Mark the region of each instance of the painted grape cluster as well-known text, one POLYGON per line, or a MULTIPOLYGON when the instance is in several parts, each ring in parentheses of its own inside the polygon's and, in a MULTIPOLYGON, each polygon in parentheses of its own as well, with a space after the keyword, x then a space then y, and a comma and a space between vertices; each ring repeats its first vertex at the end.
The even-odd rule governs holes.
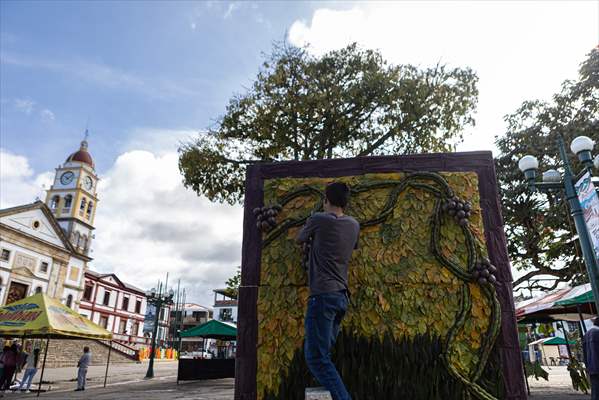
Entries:
POLYGON ((442 207, 445 212, 449 215, 453 217, 457 223, 461 226, 467 226, 472 213, 472 204, 459 198, 458 196, 455 196, 445 201, 442 207))
POLYGON ((496 275, 497 269, 487 258, 483 258, 483 259, 477 262, 474 269, 472 274, 474 279, 480 284, 485 285, 489 283, 494 285, 497 281, 496 275))
POLYGON ((280 205, 276 204, 272 206, 257 207, 252 211, 256 219, 256 227, 263 232, 267 232, 275 228, 277 224, 276 219, 277 216, 282 209, 280 205))

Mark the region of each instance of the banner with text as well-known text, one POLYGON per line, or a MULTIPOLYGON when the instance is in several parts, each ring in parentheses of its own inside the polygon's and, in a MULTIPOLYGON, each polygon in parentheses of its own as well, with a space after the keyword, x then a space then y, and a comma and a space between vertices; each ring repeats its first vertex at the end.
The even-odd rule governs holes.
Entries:
POLYGON ((576 188, 581 206, 584 214, 584 218, 589 232, 594 249, 595 257, 599 262, 599 197, 596 188, 591 179, 591 175, 587 172, 576 184, 576 188))

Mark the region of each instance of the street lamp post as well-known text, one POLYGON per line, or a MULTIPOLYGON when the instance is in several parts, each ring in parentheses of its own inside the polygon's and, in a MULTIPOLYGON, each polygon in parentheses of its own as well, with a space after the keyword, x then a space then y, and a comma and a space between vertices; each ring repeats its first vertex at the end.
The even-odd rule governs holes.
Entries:
POLYGON ((155 305, 155 313, 156 313, 154 322, 151 346, 151 350, 148 369, 145 377, 149 379, 154 377, 154 372, 153 370, 155 354, 156 341, 158 329, 160 313, 163 305, 172 305, 174 293, 172 289, 167 293, 162 293, 162 283, 159 284, 158 293, 154 287, 146 293, 148 304, 155 305))
POLYGON ((591 153, 594 146, 594 141, 585 136, 580 136, 574 139, 571 144, 571 149, 578 157, 584 167, 579 176, 574 176, 567 154, 563 137, 559 134, 557 143, 561 159, 564 165, 564 172, 562 176, 557 170, 549 170, 542 174, 543 182, 536 182, 537 171, 540 163, 534 156, 528 155, 523 157, 518 164, 519 168, 524 174, 531 191, 538 190, 544 192, 563 190, 568 201, 570 209, 578 235, 597 310, 599 310, 599 278, 598 263, 590 236, 584 217, 582 208, 575 187, 576 180, 586 172, 591 173, 593 163, 599 170, 599 155, 593 160, 591 153))

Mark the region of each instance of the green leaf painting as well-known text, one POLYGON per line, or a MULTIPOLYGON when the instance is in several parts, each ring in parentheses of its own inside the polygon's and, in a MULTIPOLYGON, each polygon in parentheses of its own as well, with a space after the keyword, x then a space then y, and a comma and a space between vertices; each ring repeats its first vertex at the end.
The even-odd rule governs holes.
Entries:
MULTIPOLYGON (((476 173, 457 173, 387 173, 335 178, 350 184, 351 200, 346 212, 360 221, 361 229, 359 247, 352 256, 349 278, 351 301, 334 354, 335 361, 353 397, 358 400, 385 398, 436 399, 496 399, 502 397, 500 367, 494 347, 500 324, 501 314, 493 283, 481 283, 472 277, 476 263, 487 258, 476 173), (473 206, 467 222, 459 224, 444 209, 443 204, 453 198, 463 199, 473 206)), ((303 389, 312 383, 303 360, 304 315, 308 294, 306 274, 301 265, 302 251, 293 239, 311 212, 321 210, 325 185, 332 179, 320 178, 280 178, 264 181, 264 205, 280 204, 283 210, 277 215, 277 227, 263 235, 260 285, 258 301, 258 370, 257 377, 258 399, 303 399, 303 389)))

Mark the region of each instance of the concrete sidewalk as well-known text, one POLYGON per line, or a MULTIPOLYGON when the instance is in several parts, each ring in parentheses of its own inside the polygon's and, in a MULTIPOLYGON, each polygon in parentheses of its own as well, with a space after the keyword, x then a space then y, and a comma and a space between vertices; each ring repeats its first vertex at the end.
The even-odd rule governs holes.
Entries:
MULTIPOLYGON (((48 368, 44 373, 42 390, 48 390, 52 391, 61 390, 74 390, 76 386, 77 367, 66 367, 64 368, 48 368)), ((109 366, 107 383, 108 385, 125 382, 136 382, 144 379, 148 366, 148 362, 137 363, 115 364, 109 366)), ((177 361, 161 361, 154 363, 154 376, 157 378, 171 378, 176 379, 178 363, 177 361)), ((90 366, 87 373, 86 387, 99 386, 103 386, 106 366, 90 366)), ((31 389, 37 389, 41 375, 40 369, 34 378, 31 389)), ((19 374, 18 379, 22 378, 22 374, 19 374)))
POLYGON ((571 380, 568 372, 566 366, 552 367, 546 367, 542 367, 549 373, 549 380, 547 381, 541 379, 537 381, 533 378, 529 378, 529 383, 531 395, 530 400, 589 400, 591 396, 575 391, 572 387, 571 380))

